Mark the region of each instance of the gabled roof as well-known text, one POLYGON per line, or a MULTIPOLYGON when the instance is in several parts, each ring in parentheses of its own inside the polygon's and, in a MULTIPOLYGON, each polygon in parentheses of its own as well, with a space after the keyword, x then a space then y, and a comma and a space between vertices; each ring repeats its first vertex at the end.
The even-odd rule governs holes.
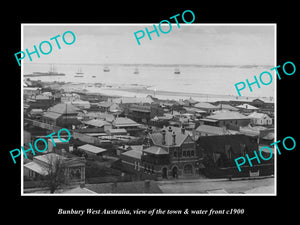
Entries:
POLYGON ((236 106, 238 108, 242 109, 246 109, 257 110, 258 108, 253 106, 249 104, 245 104, 247 103, 236 106))
POLYGON ((148 148, 143 150, 143 152, 157 155, 168 155, 169 153, 165 150, 160 147, 156 146, 152 146, 148 148))
POLYGON ((240 110, 228 104, 220 104, 216 106, 220 109, 224 109, 232 111, 236 111, 240 110))
POLYGON ((33 97, 33 99, 38 100, 47 100, 51 99, 51 96, 41 95, 37 95, 33 97))
POLYGON ((37 163, 33 161, 31 162, 30 162, 24 165, 24 168, 26 168, 30 170, 35 172, 36 173, 40 174, 40 175, 44 176, 48 174, 48 170, 44 167, 37 163))
POLYGON ((220 120, 229 120, 246 119, 250 119, 246 116, 245 116, 238 112, 222 111, 218 111, 217 113, 216 111, 214 115, 211 115, 206 117, 207 119, 220 120))
POLYGON ((219 108, 207 102, 200 102, 196 104, 193 106, 197 108, 214 109, 218 109, 219 108))
POLYGON ((90 126, 98 127, 102 127, 106 125, 110 125, 110 123, 106 121, 98 119, 91 119, 93 120, 86 121, 82 121, 83 124, 92 125, 90 126))
POLYGON ((109 129, 106 131, 112 134, 119 133, 127 133, 126 129, 123 128, 117 129, 110 128, 112 129, 109 129))
POLYGON ((102 107, 107 108, 114 104, 115 104, 115 103, 108 101, 102 101, 104 102, 100 102, 99 101, 98 106, 102 107))
POLYGON ((196 130, 196 131, 210 134, 223 135, 231 133, 229 132, 228 132, 226 128, 214 126, 206 125, 200 125, 196 130))
POLYGON ((48 109, 48 112, 53 112, 61 114, 78 114, 77 112, 78 108, 72 105, 72 104, 61 103, 59 104, 58 104, 48 109))
POLYGON ((153 133, 149 135, 155 145, 162 146, 162 145, 167 146, 174 146, 173 143, 173 134, 175 134, 175 146, 181 146, 185 140, 189 137, 190 137, 189 133, 185 131, 184 134, 181 130, 181 128, 179 128, 171 127, 171 129, 167 128, 162 129, 161 131, 165 131, 165 144, 163 144, 163 136, 162 132, 153 133))
POLYGON ((33 157, 33 160, 37 160, 45 163, 48 164, 55 162, 57 160, 63 160, 67 159, 67 158, 61 155, 59 155, 55 153, 50 153, 48 154, 36 156, 33 157))
POLYGON ((117 127, 126 127, 130 126, 135 127, 141 125, 132 120, 128 118, 124 117, 117 117, 113 122, 112 124, 117 127))
POLYGON ((99 147, 88 144, 84 144, 86 145, 79 146, 78 149, 89 152, 96 154, 105 152, 108 150, 99 147))
POLYGON ((189 99, 185 99, 184 102, 189 102, 187 103, 194 104, 196 103, 199 102, 191 98, 187 98, 189 99))
POLYGON ((139 150, 133 149, 135 150, 130 150, 120 154, 122 155, 138 159, 141 159, 142 153, 142 152, 143 151, 139 150))
POLYGON ((111 100, 115 103, 122 104, 127 104, 144 103, 148 103, 150 104, 154 102, 154 100, 150 97, 144 97, 146 98, 140 97, 120 97, 122 98, 118 98, 111 100))
POLYGON ((54 112, 44 112, 43 117, 48 118, 55 120, 59 118, 62 114, 61 114, 54 112))
POLYGON ((250 118, 263 119, 268 118, 266 119, 270 119, 270 118, 267 114, 254 112, 249 115, 247 116, 250 118))

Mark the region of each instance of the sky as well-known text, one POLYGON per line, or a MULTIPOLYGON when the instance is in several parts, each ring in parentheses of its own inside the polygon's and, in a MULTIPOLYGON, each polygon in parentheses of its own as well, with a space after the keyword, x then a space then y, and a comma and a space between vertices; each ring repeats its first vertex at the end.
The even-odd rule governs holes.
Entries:
MULTIPOLYGON (((138 44, 133 33, 142 30, 145 32, 145 26, 149 31, 153 30, 153 24, 129 24, 125 25, 109 24, 104 25, 86 24, 69 25, 49 24, 45 25, 37 24, 23 24, 23 45, 22 50, 28 49, 29 53, 34 50, 33 44, 38 48, 41 41, 49 41, 52 45, 52 52, 47 55, 40 54, 39 59, 36 54, 32 55, 32 62, 25 56, 24 63, 45 63, 88 64, 185 64, 210 65, 274 65, 275 57, 275 26, 271 24, 255 25, 235 24, 235 25, 191 24, 181 24, 179 29, 175 23, 169 33, 164 34, 159 31, 160 36, 158 37, 155 32, 151 34, 152 40, 145 34, 144 38, 140 39, 141 45, 138 44), (65 31, 71 31, 75 34, 76 38, 75 42, 71 45, 66 45, 61 38, 65 31), (57 35, 61 35, 58 39, 62 49, 58 49, 54 40, 49 39, 57 35)), ((168 25, 162 29, 168 30, 168 25)), ((47 50, 46 43, 43 47, 47 50)))

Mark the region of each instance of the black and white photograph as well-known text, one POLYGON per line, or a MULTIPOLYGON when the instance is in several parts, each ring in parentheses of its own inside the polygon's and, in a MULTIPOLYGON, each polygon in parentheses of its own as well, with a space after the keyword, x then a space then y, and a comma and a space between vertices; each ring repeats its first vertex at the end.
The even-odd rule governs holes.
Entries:
POLYGON ((145 2, 86 2, 30 2, 6 4, 2 15, 2 57, 2 129, 2 180, 4 209, 2 213, 4 221, 20 218, 22 223, 91 223, 95 224, 110 223, 155 222, 171 221, 215 224, 215 220, 232 224, 236 220, 240 222, 271 223, 282 218, 294 219, 298 216, 297 193, 298 152, 296 147, 298 118, 297 97, 297 6, 288 2, 263 4, 259 2, 199 2, 193 4, 182 2, 163 3, 145 2))
POLYGON ((275 142, 276 124, 276 88, 275 71, 270 69, 276 67, 276 24, 182 24, 166 23, 158 25, 141 24, 22 24, 22 51, 17 62, 22 64, 22 84, 23 147, 26 151, 22 157, 22 195, 251 195, 276 195, 276 152, 274 145, 262 150, 259 158, 255 158, 254 152, 275 142), (272 77, 259 75, 266 70, 272 77))

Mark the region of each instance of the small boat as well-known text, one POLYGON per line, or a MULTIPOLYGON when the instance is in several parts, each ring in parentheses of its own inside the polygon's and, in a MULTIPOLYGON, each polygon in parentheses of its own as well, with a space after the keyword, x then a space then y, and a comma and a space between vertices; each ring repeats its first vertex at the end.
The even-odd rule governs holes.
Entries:
POLYGON ((110 72, 110 70, 108 66, 105 66, 103 70, 105 72, 110 72))
POLYGON ((180 74, 180 71, 178 66, 177 68, 175 68, 174 74, 180 74))
POLYGON ((74 74, 77 74, 73 77, 83 77, 83 73, 84 74, 81 69, 82 68, 78 68, 78 71, 74 74))
POLYGON ((139 74, 139 72, 138 68, 135 68, 134 73, 135 74, 139 74))

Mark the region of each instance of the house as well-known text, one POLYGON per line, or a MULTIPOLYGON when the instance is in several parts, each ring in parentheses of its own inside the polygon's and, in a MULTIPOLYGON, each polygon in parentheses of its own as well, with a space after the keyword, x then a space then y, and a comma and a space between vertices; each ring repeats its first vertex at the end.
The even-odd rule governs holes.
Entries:
POLYGON ((219 103, 221 104, 217 105, 217 106, 219 109, 220 110, 224 110, 235 111, 239 111, 239 109, 236 109, 238 108, 232 106, 228 104, 219 103))
POLYGON ((186 99, 183 101, 185 104, 185 105, 190 107, 191 106, 195 105, 195 104, 199 102, 191 98, 188 99, 186 99))
POLYGON ((29 117, 33 119, 38 119, 42 117, 43 115, 43 110, 41 109, 31 109, 29 113, 28 114, 29 117))
POLYGON ((241 112, 250 113, 258 110, 258 108, 249 104, 245 103, 237 106, 235 107, 238 108, 241 112))
POLYGON ((112 128, 112 124, 104 120, 100 119, 91 119, 93 120, 83 121, 82 120, 82 124, 86 125, 87 127, 83 130, 87 130, 89 132, 106 132, 107 130, 112 128))
POLYGON ((211 113, 214 112, 219 109, 218 107, 211 104, 207 102, 201 102, 197 103, 193 106, 196 108, 206 111, 207 113, 211 113))
POLYGON ((122 97, 113 99, 112 102, 122 105, 140 104, 149 104, 154 103, 154 101, 151 96, 146 96, 148 97, 122 97))
POLYGON ((251 102, 251 106, 252 105, 259 108, 263 110, 274 110, 274 102, 273 98, 266 99, 258 98, 256 99, 255 99, 251 102))
POLYGON ((63 102, 67 104, 71 104, 73 105, 79 109, 90 109, 91 106, 89 101, 85 101, 78 99, 78 100, 67 102, 63 102))
POLYGON ((119 155, 119 157, 122 153, 132 150, 137 150, 142 151, 143 149, 143 145, 121 145, 123 146, 119 146, 116 151, 117 155, 119 155))
POLYGON ((38 108, 46 110, 47 109, 51 106, 52 106, 53 102, 54 102, 52 97, 51 96, 47 96, 39 94, 40 95, 34 95, 27 99, 27 103, 29 104, 31 108, 38 108))
POLYGON ((142 105, 137 104, 133 104, 131 105, 125 109, 125 112, 129 118, 133 119, 133 120, 138 122, 147 123, 156 116, 163 116, 164 112, 162 107, 158 104, 142 105))
POLYGON ((113 136, 116 135, 128 135, 127 131, 125 131, 127 130, 122 128, 116 129, 110 128, 112 129, 107 129, 106 131, 107 135, 113 136))
MULTIPOLYGON (((58 138, 48 138, 47 142, 48 146, 47 150, 43 152, 43 154, 54 153, 58 154, 63 155, 65 152, 70 150, 70 143, 65 141, 67 140, 63 138, 62 137, 60 141, 58 138), (63 141, 65 142, 62 142, 63 141)), ((38 148, 40 149, 44 149, 45 147, 43 146, 41 147, 38 148)), ((46 137, 45 139, 47 139, 46 137)))
POLYGON ((114 129, 124 129, 129 133, 133 133, 141 130, 140 128, 140 124, 137 123, 131 119, 126 117, 116 117, 112 123, 114 129))
MULTIPOLYGON (((253 168, 248 165, 242 166, 240 173, 237 168, 235 163, 235 159, 239 157, 245 157, 247 153, 250 158, 254 157, 253 151, 259 148, 256 138, 249 137, 242 134, 238 134, 236 135, 230 135, 208 136, 201 136, 196 140, 197 146, 197 151, 201 158, 201 163, 203 166, 201 173, 208 177, 223 177, 246 176, 250 176, 250 173, 260 171, 259 173, 261 176, 273 174, 274 172, 274 166, 273 162, 261 160, 260 165, 256 160, 252 160, 253 168)), ((263 151, 264 158, 268 158, 271 154, 263 151)))
POLYGON ((197 109, 199 108, 191 107, 183 107, 183 109, 187 112, 185 113, 190 113, 196 116, 197 117, 203 117, 211 114, 207 112, 208 111, 197 109))
POLYGON ((201 124, 216 126, 221 127, 225 126, 226 127, 232 129, 237 130, 242 126, 246 126, 250 123, 251 119, 249 117, 245 116, 238 112, 222 111, 218 111, 214 114, 206 117, 207 118, 200 119, 201 124))
POLYGON ((82 157, 77 157, 67 158, 63 156, 59 155, 55 153, 51 153, 43 155, 35 156, 31 162, 24 164, 24 177, 31 180, 39 180, 44 179, 49 173, 51 171, 55 168, 54 166, 57 161, 61 161, 64 172, 64 179, 65 177, 64 183, 66 184, 85 183, 85 166, 86 160, 82 157))
POLYGON ((272 120, 273 122, 272 118, 270 118, 267 114, 254 112, 248 115, 248 116, 251 120, 252 124, 257 125, 272 125, 272 120))
POLYGON ((145 140, 144 148, 142 151, 132 150, 121 154, 122 165, 133 173, 137 174, 141 177, 150 177, 153 179, 162 179, 184 177, 198 174, 198 157, 196 153, 196 146, 195 142, 190 135, 184 128, 168 127, 154 133, 150 132, 145 140))
POLYGON ((225 135, 232 135, 240 132, 235 131, 233 130, 231 130, 226 129, 226 127, 221 127, 206 125, 203 124, 203 125, 198 126, 196 130, 195 131, 196 136, 208 136, 225 135))
POLYGON ((122 165, 125 171, 129 173, 136 173, 138 174, 142 172, 144 168, 143 166, 142 168, 142 163, 141 159, 142 155, 142 150, 140 149, 131 149, 133 150, 129 150, 120 154, 120 158, 122 163, 122 165))
POLYGON ((77 125, 82 123, 77 119, 78 112, 78 108, 72 105, 73 104, 60 103, 48 109, 48 111, 44 112, 43 116, 42 117, 42 121, 49 124, 58 126, 71 129, 73 125, 77 125))
POLYGON ((149 146, 143 150, 143 154, 142 159, 143 163, 146 167, 150 168, 154 167, 154 173, 159 177, 166 178, 171 177, 175 178, 185 176, 198 174, 198 156, 196 153, 196 145, 190 134, 184 128, 172 127, 168 127, 164 128, 159 132, 149 134, 149 143, 145 146, 149 146))
POLYGON ((114 113, 121 112, 122 110, 117 103, 115 103, 111 101, 102 101, 104 102, 100 102, 96 105, 98 105, 100 111, 103 112, 110 112, 114 113))
POLYGON ((95 146, 89 144, 85 144, 85 145, 78 146, 77 149, 84 152, 86 155, 88 159, 92 159, 96 160, 101 159, 104 153, 108 151, 106 149, 95 146))
POLYGON ((80 95, 75 93, 62 93, 61 96, 61 102, 63 103, 67 102, 71 102, 80 100, 80 95))
POLYGON ((39 87, 23 87, 23 91, 24 97, 29 96, 27 97, 31 96, 38 95, 41 93, 41 88, 39 87))

